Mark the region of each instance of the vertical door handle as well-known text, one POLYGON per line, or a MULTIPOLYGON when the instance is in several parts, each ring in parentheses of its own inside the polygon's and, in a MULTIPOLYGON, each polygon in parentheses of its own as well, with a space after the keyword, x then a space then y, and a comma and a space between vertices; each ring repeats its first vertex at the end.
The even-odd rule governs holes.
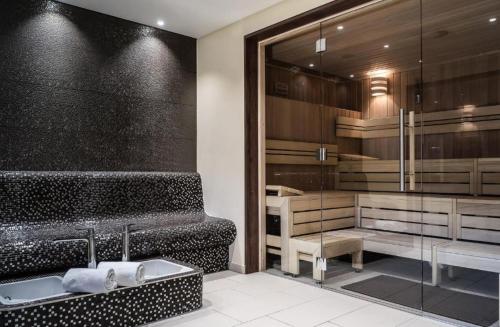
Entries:
POLYGON ((415 191, 416 182, 416 178, 415 169, 416 171, 415 162, 415 111, 410 111, 409 114, 408 124, 409 128, 409 175, 410 183, 409 187, 410 191, 415 191))
POLYGON ((399 148, 400 155, 399 162, 400 192, 405 192, 406 189, 405 184, 405 112, 404 108, 400 108, 399 117, 399 135, 400 141, 399 148))
POLYGON ((320 147, 316 152, 316 159, 319 161, 327 161, 328 157, 328 153, 327 148, 323 147, 320 147))

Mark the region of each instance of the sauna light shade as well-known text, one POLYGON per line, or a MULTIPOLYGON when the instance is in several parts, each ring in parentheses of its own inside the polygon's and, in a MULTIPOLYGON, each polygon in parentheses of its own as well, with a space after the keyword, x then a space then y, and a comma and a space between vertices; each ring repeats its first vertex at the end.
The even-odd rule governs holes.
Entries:
POLYGON ((373 77, 371 80, 371 95, 374 96, 380 96, 387 95, 388 87, 388 79, 385 77, 373 77))

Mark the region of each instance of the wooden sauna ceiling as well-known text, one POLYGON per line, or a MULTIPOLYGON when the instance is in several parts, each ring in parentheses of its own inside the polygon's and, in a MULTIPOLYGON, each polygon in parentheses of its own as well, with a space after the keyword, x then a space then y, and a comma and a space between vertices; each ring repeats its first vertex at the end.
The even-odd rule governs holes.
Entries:
MULTIPOLYGON (((328 49, 321 60, 315 53, 315 42, 320 36, 320 28, 281 42, 271 46, 273 59, 301 67, 308 67, 311 63, 317 71, 320 67, 327 73, 347 78, 352 74, 357 78, 365 78, 370 71, 382 69, 393 71, 407 71, 419 68, 420 52, 420 15, 419 0, 388 0, 381 3, 336 18, 323 24, 321 28, 323 37, 327 38, 328 49), (339 25, 343 26, 343 30, 338 30, 339 25), (390 48, 383 48, 387 43, 390 48)), ((423 62, 429 70, 438 69, 437 64, 474 60, 479 54, 500 55, 500 0, 422 0, 423 26, 423 62), (497 17, 498 21, 494 23, 489 22, 490 17, 497 17)), ((474 73, 500 70, 500 59, 493 63, 475 68, 474 73)), ((457 70, 456 75, 467 74, 466 68, 457 70)))

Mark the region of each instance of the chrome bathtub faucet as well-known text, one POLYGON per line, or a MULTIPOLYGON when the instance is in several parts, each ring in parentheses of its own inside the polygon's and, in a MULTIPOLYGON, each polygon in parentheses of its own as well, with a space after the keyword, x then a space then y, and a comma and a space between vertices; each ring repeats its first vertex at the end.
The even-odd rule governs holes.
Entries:
POLYGON ((134 224, 128 224, 123 226, 122 233, 122 261, 130 261, 130 235, 137 232, 141 231, 143 229, 140 229, 130 230, 131 227, 136 225, 134 224))
POLYGON ((77 228, 78 231, 87 231, 87 238, 62 239, 56 240, 53 242, 57 243, 68 242, 85 241, 88 245, 87 249, 88 259, 88 268, 97 268, 96 252, 95 241, 95 231, 93 227, 89 227, 91 228, 77 228))

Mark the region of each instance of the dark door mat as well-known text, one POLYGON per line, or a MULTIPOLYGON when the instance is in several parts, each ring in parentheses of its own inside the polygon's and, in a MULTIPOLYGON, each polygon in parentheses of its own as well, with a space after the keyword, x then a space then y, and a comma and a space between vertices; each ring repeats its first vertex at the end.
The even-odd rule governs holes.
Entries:
POLYGON ((375 298, 420 310, 423 304, 424 311, 438 315, 480 326, 488 327, 495 323, 498 319, 499 310, 498 305, 498 300, 480 296, 448 290, 443 288, 424 285, 411 281, 385 275, 381 275, 363 281, 343 286, 342 288, 351 291, 359 293, 375 298))

